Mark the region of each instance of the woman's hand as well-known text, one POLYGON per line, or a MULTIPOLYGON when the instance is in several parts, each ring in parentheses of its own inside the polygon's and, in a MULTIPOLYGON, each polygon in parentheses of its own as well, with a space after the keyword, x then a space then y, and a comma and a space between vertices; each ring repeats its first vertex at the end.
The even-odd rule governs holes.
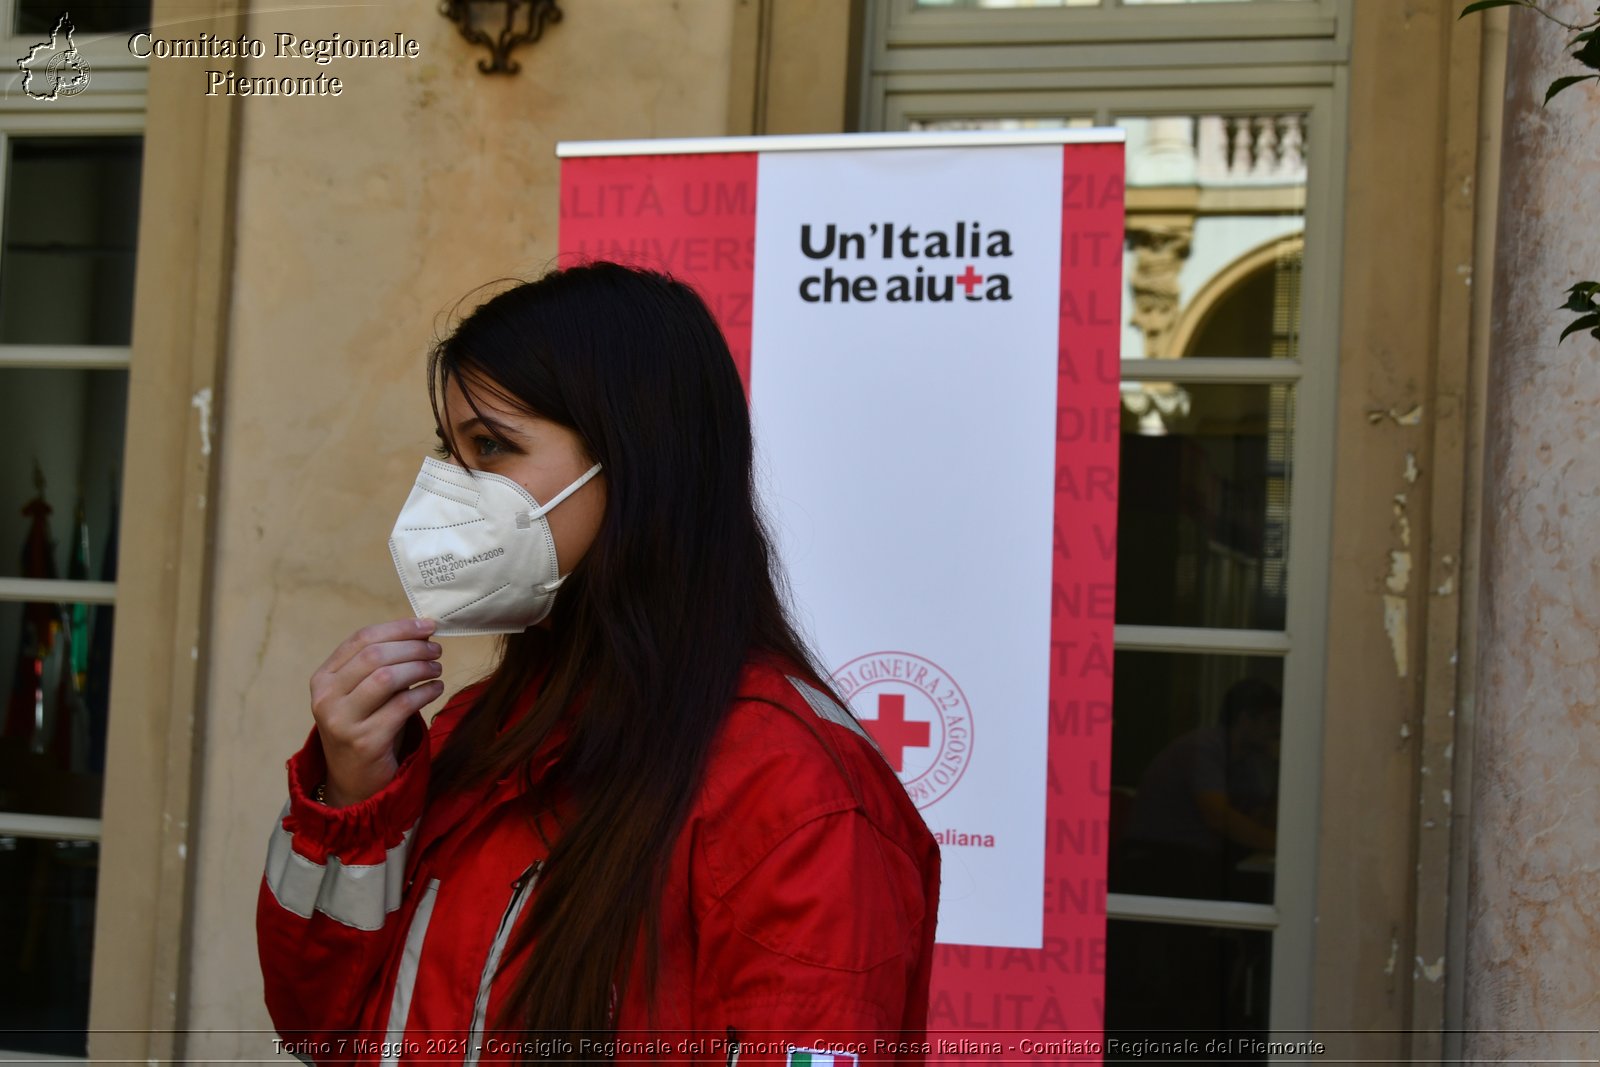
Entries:
POLYGON ((411 715, 442 695, 440 645, 427 639, 434 629, 433 620, 408 618, 363 628, 347 638, 313 674, 310 681, 311 705, 327 763, 326 802, 333 806, 351 805, 380 791, 398 773, 398 737, 411 715))

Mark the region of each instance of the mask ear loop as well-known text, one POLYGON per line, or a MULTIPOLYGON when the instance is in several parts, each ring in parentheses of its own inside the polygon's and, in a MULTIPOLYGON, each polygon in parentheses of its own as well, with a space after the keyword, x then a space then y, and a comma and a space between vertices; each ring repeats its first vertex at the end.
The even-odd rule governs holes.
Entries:
POLYGON ((548 502, 528 512, 529 517, 534 519, 542 517, 561 503, 593 478, 601 469, 601 464, 596 463, 577 479, 548 502))
MULTIPOLYGON (((541 518, 592 479, 601 469, 601 464, 596 463, 577 479, 548 502, 528 512, 529 520, 541 518)), ((567 575, 560 575, 555 579, 541 584, 537 587, 545 596, 554 593, 566 581, 567 575)))

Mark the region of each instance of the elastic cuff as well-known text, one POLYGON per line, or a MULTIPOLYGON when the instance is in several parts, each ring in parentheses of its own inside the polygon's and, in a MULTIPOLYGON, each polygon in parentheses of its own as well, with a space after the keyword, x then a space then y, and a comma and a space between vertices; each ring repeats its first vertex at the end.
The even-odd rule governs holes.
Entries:
POLYGON ((345 863, 371 863, 381 861, 386 851, 399 844, 407 830, 417 823, 424 807, 430 768, 430 749, 427 727, 420 713, 414 713, 404 726, 401 747, 402 758, 395 778, 370 797, 344 807, 330 807, 313 799, 317 786, 326 781, 326 760, 317 729, 313 727, 303 747, 286 762, 290 803, 284 826, 293 836, 295 850, 314 862, 323 862, 330 853, 345 863))

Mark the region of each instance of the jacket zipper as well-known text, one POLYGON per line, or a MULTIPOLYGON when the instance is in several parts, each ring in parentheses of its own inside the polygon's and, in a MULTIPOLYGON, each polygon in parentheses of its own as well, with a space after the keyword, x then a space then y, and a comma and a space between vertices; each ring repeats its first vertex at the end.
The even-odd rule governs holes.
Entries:
POLYGON ((532 888, 543 868, 544 860, 535 862, 510 883, 513 893, 502 915, 485 962, 475 1000, 466 1054, 462 1065, 469 1067, 478 1063, 481 1055, 491 985, 510 934, 532 888))
POLYGON ((730 1025, 726 1029, 728 1049, 729 1049, 725 1067, 736 1067, 740 1053, 740 1048, 736 1029, 730 1025))

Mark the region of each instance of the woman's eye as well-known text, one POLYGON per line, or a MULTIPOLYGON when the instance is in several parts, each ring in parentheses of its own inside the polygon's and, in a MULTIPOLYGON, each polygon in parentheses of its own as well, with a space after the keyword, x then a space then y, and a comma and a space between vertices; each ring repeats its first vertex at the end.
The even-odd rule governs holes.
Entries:
POLYGON ((444 460, 448 460, 452 457, 450 450, 443 440, 437 441, 432 450, 433 454, 444 460))
POLYGON ((503 451, 502 447, 498 441, 491 437, 480 435, 471 439, 477 447, 479 456, 484 457, 496 455, 503 451))

